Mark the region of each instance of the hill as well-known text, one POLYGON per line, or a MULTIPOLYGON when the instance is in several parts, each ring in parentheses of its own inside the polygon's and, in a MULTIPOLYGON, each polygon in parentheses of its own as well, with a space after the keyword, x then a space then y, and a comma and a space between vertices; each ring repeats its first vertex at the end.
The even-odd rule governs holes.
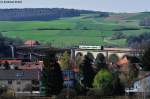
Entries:
POLYGON ((139 20, 143 19, 147 17, 150 17, 150 12, 143 12, 139 13, 133 16, 126 18, 129 20, 139 20))
POLYGON ((16 21, 0 21, 0 32, 5 36, 13 38, 20 38, 24 40, 33 39, 33 40, 37 40, 43 43, 52 44, 53 46, 60 47, 67 47, 81 45, 98 45, 117 46, 127 46, 127 41, 128 37, 132 36, 136 36, 141 34, 145 32, 149 32, 150 34, 150 28, 143 28, 145 27, 139 25, 139 21, 144 17, 145 17, 149 16, 147 14, 139 13, 109 13, 109 15, 107 15, 108 13, 97 12, 87 11, 83 12, 78 10, 80 14, 79 16, 65 17, 58 17, 60 18, 45 21, 41 20, 23 21, 24 20, 16 21), (121 33, 121 37, 120 34, 118 37, 118 33, 121 33), (137 16, 142 16, 143 17, 139 17, 137 16), (137 17, 139 18, 133 18, 137 17))

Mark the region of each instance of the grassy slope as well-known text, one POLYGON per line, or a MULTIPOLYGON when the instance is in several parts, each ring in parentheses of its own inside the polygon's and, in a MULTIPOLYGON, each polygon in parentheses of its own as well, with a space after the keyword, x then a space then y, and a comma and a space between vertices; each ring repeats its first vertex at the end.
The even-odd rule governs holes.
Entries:
POLYGON ((50 21, 26 21, 22 22, 1 21, 0 24, 0 30, 5 36, 14 37, 14 38, 19 37, 25 40, 30 39, 38 40, 44 43, 51 43, 56 46, 60 47, 65 46, 77 45, 81 44, 94 45, 102 45, 100 44, 115 45, 123 46, 127 43, 125 39, 115 40, 111 40, 109 39, 114 32, 116 32, 112 30, 117 28, 124 27, 137 27, 141 29, 139 30, 129 30, 123 31, 127 36, 130 35, 137 35, 141 33, 146 31, 150 31, 149 29, 143 29, 139 26, 138 25, 138 20, 134 18, 134 20, 130 18, 136 17, 141 15, 137 14, 128 14, 128 18, 126 14, 114 15, 113 15, 108 18, 101 18, 97 16, 99 15, 93 14, 86 14, 79 17, 67 18, 63 18, 58 20, 50 21), (55 30, 38 30, 39 28, 42 29, 48 28, 49 29, 60 29, 59 30, 55 30), (105 36, 105 39, 103 43, 102 38, 103 37, 100 36, 105 36), (82 30, 86 28, 88 30, 82 30), (72 30, 67 30, 67 29, 71 29, 72 30), (61 29, 63 29, 65 30, 60 30, 61 29))

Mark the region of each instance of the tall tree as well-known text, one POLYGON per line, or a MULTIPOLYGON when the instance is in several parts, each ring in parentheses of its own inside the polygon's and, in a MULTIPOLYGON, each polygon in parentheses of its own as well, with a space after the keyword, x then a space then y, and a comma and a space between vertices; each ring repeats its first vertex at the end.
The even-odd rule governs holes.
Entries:
POLYGON ((80 64, 81 64, 83 60, 83 57, 82 52, 81 54, 80 52, 76 54, 75 63, 76 61, 76 66, 80 66, 80 64))
POLYGON ((60 65, 62 69, 62 70, 66 70, 71 69, 71 65, 70 61, 71 63, 70 56, 66 50, 60 58, 60 65))
POLYGON ((136 64, 129 62, 129 81, 133 81, 134 80, 138 77, 139 71, 136 65, 136 64))
POLYGON ((59 65, 57 62, 55 55, 52 51, 51 53, 48 53, 46 57, 44 59, 44 67, 42 73, 42 83, 45 88, 45 95, 48 96, 55 95, 59 94, 61 90, 63 87, 63 78, 60 66, 59 65))
POLYGON ((109 62, 113 64, 116 64, 118 62, 119 58, 116 54, 111 54, 109 57, 109 62))
POLYGON ((98 71, 103 68, 107 68, 106 64, 106 60, 104 55, 101 53, 99 53, 96 58, 95 61, 95 65, 97 69, 97 71, 98 71))
POLYGON ((83 78, 82 82, 85 88, 88 87, 90 87, 91 89, 92 85, 93 79, 95 75, 92 65, 93 63, 93 61, 90 54, 86 54, 88 55, 85 55, 83 62, 80 66, 80 69, 83 76, 83 78))
POLYGON ((149 71, 150 69, 150 47, 146 49, 141 59, 142 61, 141 60, 143 67, 143 69, 147 71, 149 71))

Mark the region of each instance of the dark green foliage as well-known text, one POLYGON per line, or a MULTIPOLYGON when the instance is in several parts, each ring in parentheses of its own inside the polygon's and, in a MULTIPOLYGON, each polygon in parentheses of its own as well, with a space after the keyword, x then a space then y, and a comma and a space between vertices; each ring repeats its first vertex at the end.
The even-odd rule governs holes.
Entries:
POLYGON ((106 64, 106 60, 104 55, 101 53, 99 53, 96 58, 95 61, 95 65, 97 69, 97 71, 98 71, 103 68, 107 68, 106 64))
POLYGON ((61 69, 58 63, 57 62, 54 52, 49 53, 45 58, 44 61, 44 66, 42 74, 42 84, 44 85, 45 89, 45 95, 48 96, 55 95, 59 94, 61 90, 63 87, 63 79, 61 69))
POLYGON ((99 16, 102 17, 109 17, 109 12, 100 12, 99 16))
POLYGON ((143 69, 147 71, 150 71, 150 47, 148 47, 145 51, 141 59, 142 65, 143 65, 143 69))
POLYGON ((111 62, 113 64, 118 62, 119 58, 116 54, 111 54, 109 57, 109 62, 111 62))
POLYGON ((118 39, 122 39, 126 37, 126 36, 123 32, 119 31, 117 32, 116 32, 112 35, 111 39, 113 40, 118 39))
POLYGON ((131 63, 129 63, 129 81, 133 81, 134 80, 138 77, 139 71, 136 65, 137 64, 131 63))
POLYGON ((92 59, 91 54, 86 54, 88 55, 85 55, 83 62, 80 66, 80 69, 83 76, 83 78, 82 82, 85 88, 88 87, 90 87, 91 89, 92 85, 93 79, 95 75, 92 65, 93 63, 93 57, 92 59))
POLYGON ((52 9, 48 8, 27 8, 25 9, 0 9, 0 20, 10 21, 14 20, 17 21, 15 20, 20 21, 25 21, 29 20, 27 21, 34 20, 39 20, 43 21, 50 20, 59 19, 57 18, 71 17, 80 16, 80 14, 93 13, 98 13, 95 11, 79 10, 72 9, 56 8, 50 8, 52 9))
POLYGON ((130 36, 127 38, 127 42, 129 46, 133 46, 132 45, 138 46, 135 44, 139 44, 137 45, 144 43, 149 43, 150 41, 150 33, 149 32, 145 32, 145 33, 140 34, 142 35, 134 36, 130 36))
POLYGON ((88 52, 87 55, 93 63, 94 60, 94 57, 92 53, 88 52))
MULTIPOLYGON (((23 43, 21 39, 17 38, 9 38, 2 35, 2 33, 0 33, 0 53, 1 57, 6 58, 4 57, 10 58, 8 57, 12 57, 12 55, 10 45, 22 45, 23 43)), ((15 46, 14 49, 15 51, 15 46)))
POLYGON ((150 17, 145 17, 144 19, 140 20, 139 25, 142 26, 150 26, 150 17))
POLYGON ((120 73, 117 71, 115 71, 112 73, 113 77, 113 83, 112 81, 113 89, 113 93, 112 91, 113 95, 120 95, 124 94, 125 91, 124 90, 125 87, 124 86, 121 82, 119 76, 120 73))

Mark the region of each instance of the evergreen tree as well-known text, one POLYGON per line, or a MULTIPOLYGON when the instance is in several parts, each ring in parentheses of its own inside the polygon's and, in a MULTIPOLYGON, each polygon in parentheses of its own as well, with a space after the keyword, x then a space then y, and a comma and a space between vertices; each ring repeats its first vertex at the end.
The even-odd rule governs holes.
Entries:
POLYGON ((82 82, 85 88, 88 87, 90 87, 91 89, 92 85, 93 79, 95 75, 92 65, 93 63, 93 61, 90 55, 88 54, 86 55, 85 56, 83 62, 80 66, 80 69, 83 76, 83 78, 82 82))
POLYGON ((141 60, 142 60, 143 69, 147 71, 149 71, 150 69, 150 47, 146 49, 143 55, 141 60))
POLYGON ((133 81, 137 79, 139 73, 139 69, 137 68, 136 64, 131 62, 131 58, 128 64, 128 69, 129 67, 128 74, 128 78, 127 76, 128 84, 127 86, 131 86, 133 81))
POLYGON ((76 66, 80 66, 83 60, 83 56, 82 53, 78 52, 80 53, 77 53, 75 60, 76 64, 76 66))
POLYGON ((105 56, 101 53, 99 53, 96 58, 95 61, 95 65, 97 69, 97 71, 101 70, 103 68, 107 68, 105 56))
POLYGON ((59 94, 61 90, 63 87, 63 77, 60 66, 59 65, 57 62, 55 55, 53 52, 49 53, 44 59, 44 67, 42 73, 42 83, 45 88, 45 95, 48 96, 55 95, 59 94))
POLYGON ((109 62, 113 64, 116 64, 118 62, 119 58, 116 54, 111 54, 109 57, 109 62))
POLYGON ((121 82, 120 77, 119 79, 120 72, 118 71, 113 71, 112 73, 113 79, 112 83, 113 87, 113 95, 119 95, 124 94, 124 86, 121 82))

